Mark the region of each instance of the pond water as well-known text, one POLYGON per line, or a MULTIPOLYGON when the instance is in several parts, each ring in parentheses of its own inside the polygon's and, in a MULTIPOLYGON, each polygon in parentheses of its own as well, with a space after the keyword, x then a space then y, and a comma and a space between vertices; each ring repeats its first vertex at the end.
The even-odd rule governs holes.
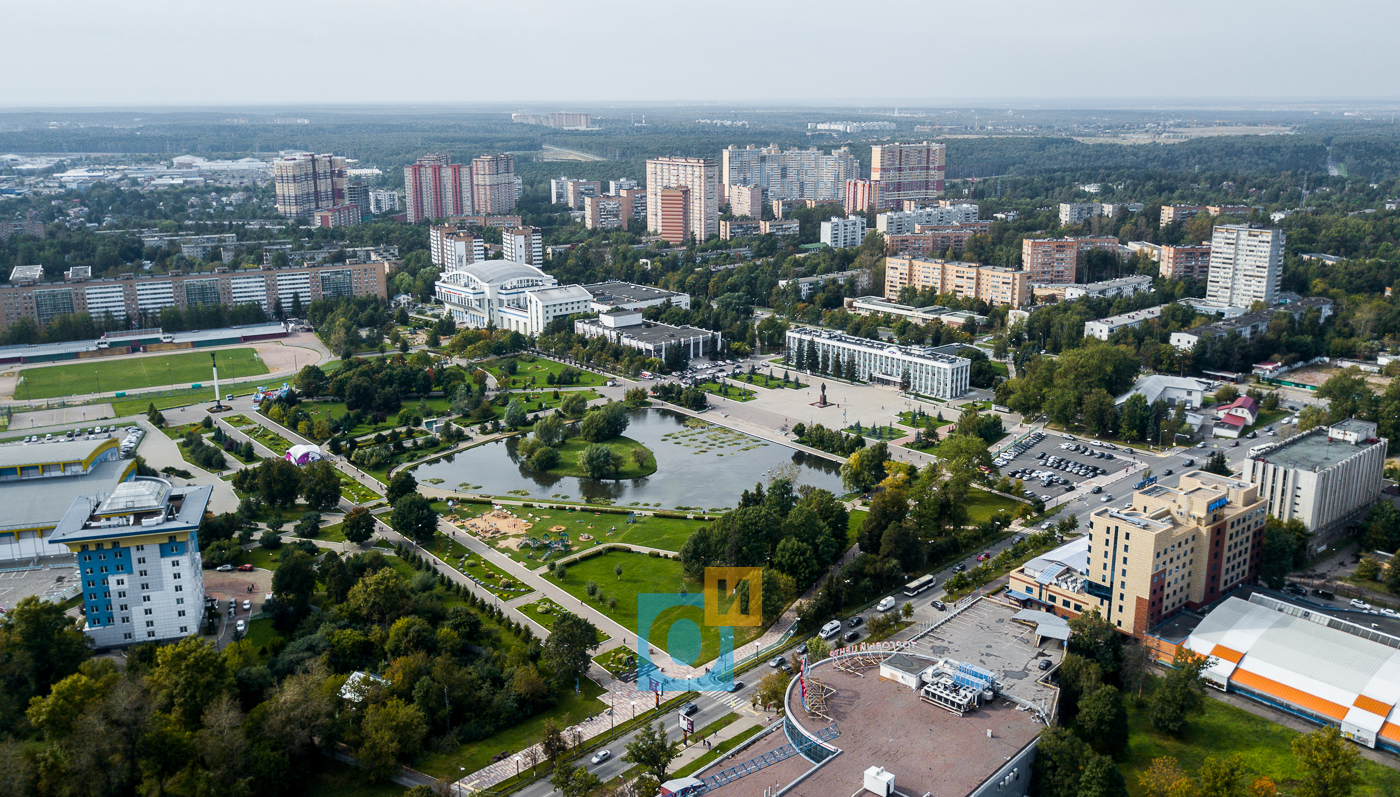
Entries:
POLYGON ((655 453, 658 469, 652 476, 637 479, 603 480, 561 476, 532 470, 518 453, 519 436, 490 443, 418 467, 413 474, 419 483, 430 484, 440 478, 439 487, 482 494, 577 501, 607 499, 618 505, 638 504, 665 509, 680 507, 708 509, 735 506, 742 491, 768 479, 778 467, 796 472, 798 483, 828 489, 839 496, 843 491, 836 462, 662 409, 635 410, 625 435, 644 444, 655 453))

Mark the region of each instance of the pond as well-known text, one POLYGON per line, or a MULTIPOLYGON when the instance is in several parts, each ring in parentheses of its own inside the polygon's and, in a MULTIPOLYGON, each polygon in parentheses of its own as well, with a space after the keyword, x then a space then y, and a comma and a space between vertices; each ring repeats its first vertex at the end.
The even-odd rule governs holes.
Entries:
POLYGON ((646 445, 656 455, 657 471, 650 477, 622 480, 597 480, 533 471, 518 453, 519 436, 490 443, 418 467, 414 473, 418 482, 443 487, 481 494, 575 501, 607 499, 617 505, 646 505, 652 508, 673 509, 679 507, 708 509, 735 506, 742 491, 766 480, 780 468, 796 473, 796 482, 842 494, 839 463, 660 408, 634 411, 625 435, 646 445))

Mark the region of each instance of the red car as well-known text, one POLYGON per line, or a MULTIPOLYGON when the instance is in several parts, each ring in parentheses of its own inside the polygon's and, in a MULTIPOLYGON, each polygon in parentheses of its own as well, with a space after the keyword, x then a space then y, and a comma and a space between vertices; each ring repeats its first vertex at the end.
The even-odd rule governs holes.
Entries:
POLYGON ((988 560, 991 555, 984 553, 978 556, 977 559, 979 562, 988 560))
POLYGON ((253 565, 249 564, 244 564, 236 568, 240 571, 249 572, 255 569, 253 565))

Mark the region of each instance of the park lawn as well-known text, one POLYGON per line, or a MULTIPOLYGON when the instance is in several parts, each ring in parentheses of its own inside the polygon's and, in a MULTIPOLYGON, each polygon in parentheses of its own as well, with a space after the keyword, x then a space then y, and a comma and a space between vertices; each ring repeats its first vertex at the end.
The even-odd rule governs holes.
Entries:
POLYGON ((868 513, 867 510, 853 510, 848 513, 848 534, 846 547, 849 548, 854 545, 859 541, 859 534, 865 518, 868 513))
POLYGON ((450 559, 459 547, 463 552, 468 550, 464 547, 452 540, 452 548, 442 558, 480 586, 503 600, 512 600, 533 592, 533 588, 525 584, 498 567, 484 560, 478 555, 470 555, 465 566, 459 566, 461 552, 456 553, 456 557, 450 559))
POLYGON ((936 415, 930 416, 926 413, 921 415, 913 411, 905 411, 898 414, 900 424, 911 429, 922 429, 929 418, 932 419, 933 423, 935 429, 952 424, 956 422, 956 418, 949 420, 950 419, 939 420, 936 415))
POLYGON ((246 551, 242 557, 243 563, 249 563, 260 569, 275 571, 282 553, 287 547, 285 540, 283 545, 274 550, 257 545, 246 551))
MULTIPOLYGON (((556 386, 548 384, 547 376, 551 374, 557 377, 566 364, 561 362, 531 355, 523 355, 502 358, 483 364, 483 368, 495 376, 501 389, 519 388, 528 386, 538 389, 551 388, 556 386), (514 376, 507 375, 504 370, 504 363, 515 360, 518 368, 514 376), (534 384, 528 383, 529 377, 534 377, 534 384)), ((558 385, 558 387, 594 387, 603 385, 609 377, 574 366, 579 372, 578 381, 570 385, 558 385)))
POLYGON ((744 729, 731 738, 721 742, 689 764, 680 768, 670 776, 676 778, 686 777, 702 770, 708 765, 721 757, 737 746, 763 730, 763 726, 755 725, 744 729))
POLYGON ((276 432, 260 425, 256 424, 239 429, 256 442, 278 455, 285 455, 293 444, 276 432))
POLYGON ((635 665, 635 661, 629 666, 627 658, 635 656, 635 651, 629 646, 619 646, 593 656, 592 660, 605 670, 615 674, 629 669, 635 665))
POLYGON ((353 503, 364 504, 382 499, 383 496, 375 492, 356 481, 349 475, 337 468, 336 472, 342 482, 341 489, 342 496, 353 503))
MULTIPOLYGON (((15 398, 48 398, 98 392, 122 391, 150 387, 184 383, 212 383, 212 371, 208 352, 182 352, 152 357, 123 357, 101 358, 69 364, 39 367, 21 371, 15 398)), ((251 347, 217 351, 219 365, 224 379, 266 374, 269 370, 251 347)))
POLYGON ((876 426, 863 425, 858 428, 853 425, 842 430, 846 433, 863 436, 870 439, 887 442, 907 436, 910 432, 906 429, 894 427, 890 425, 876 426))
POLYGON ((758 396, 754 390, 737 385, 727 379, 723 386, 713 381, 698 382, 695 387, 702 391, 728 399, 743 402, 751 401, 758 396))
POLYGON ((266 648, 272 643, 273 639, 280 636, 273 627, 271 618, 261 618, 250 621, 247 625, 247 631, 245 638, 252 644, 254 649, 260 651, 266 648))
POLYGON ((750 374, 745 373, 739 376, 731 376, 726 378, 731 382, 742 382, 744 386, 759 387, 769 389, 797 389, 798 385, 794 384, 791 380, 784 382, 781 378, 771 377, 764 373, 758 373, 752 376, 752 381, 750 381, 750 374))
POLYGON ((571 393, 582 393, 587 403, 601 398, 601 394, 591 388, 582 390, 568 389, 559 390, 559 398, 553 398, 553 390, 520 390, 499 394, 497 398, 505 397, 507 403, 516 398, 520 399, 527 412, 532 413, 548 409, 557 408, 564 398, 571 393))
POLYGON ((968 511, 968 522, 975 525, 987 521, 1000 514, 1009 514, 1014 512, 1021 502, 979 489, 970 488, 964 504, 968 511), (998 510, 1005 510, 999 514, 998 510))
MULTIPOLYGON (((701 591, 702 584, 683 578, 680 561, 630 552, 610 551, 569 566, 562 581, 552 575, 547 577, 569 593, 592 606, 625 628, 636 632, 638 624, 638 593, 695 593, 701 591), (587 597, 586 585, 589 580, 598 582, 600 595, 617 598, 617 608, 609 609, 605 601, 587 597), (623 571, 620 578, 612 571, 616 564, 622 564, 623 571)), ((678 620, 690 620, 699 628, 701 648, 697 660, 689 663, 693 666, 715 659, 719 652, 719 632, 717 627, 704 625, 703 608, 699 606, 673 606, 658 613, 648 637, 652 646, 668 651, 670 630, 678 620)), ((763 634, 763 626, 734 627, 734 650, 763 634)))
MULTIPOLYGON (((503 544, 507 538, 499 537, 483 541, 518 562, 533 567, 562 555, 567 556, 600 545, 623 543, 678 552, 686 540, 708 520, 636 515, 633 523, 626 523, 627 515, 599 512, 588 507, 581 507, 574 511, 563 509, 545 509, 537 506, 514 508, 516 515, 533 525, 526 536, 540 538, 543 533, 555 537, 557 533, 549 530, 557 526, 564 526, 569 537, 569 547, 564 551, 541 556, 537 550, 529 547, 516 548, 503 544), (578 538, 584 532, 595 538, 587 541, 578 538)), ((489 505, 470 503, 453 510, 444 510, 443 514, 469 520, 491 510, 489 505)))
MULTIPOLYGON (((621 457, 623 464, 613 479, 624 479, 639 478, 652 475, 657 469, 655 456, 644 444, 624 436, 602 441, 602 444, 608 447, 621 457), (633 450, 643 452, 644 457, 640 465, 633 457, 633 450)), ((554 475, 587 478, 588 474, 580 466, 578 460, 583 451, 593 444, 578 437, 571 437, 558 448, 560 459, 559 465, 547 471, 554 475)))
MULTIPOLYGON (((311 417, 313 426, 317 420, 324 420, 329 423, 340 418, 346 414, 347 410, 344 401, 305 401, 298 405, 306 410, 311 417)), ((347 436, 358 437, 401 427, 397 420, 397 411, 389 414, 384 423, 378 424, 364 422, 352 428, 347 436)), ((448 398, 441 396, 426 396, 422 399, 430 411, 426 417, 438 417, 448 414, 451 403, 448 398)), ((418 399, 412 398, 403 400, 401 409, 407 408, 418 414, 418 399)))
MULTIPOLYGON (((1129 727, 1129 757, 1118 765, 1125 777, 1130 795, 1147 795, 1137 780, 1155 758, 1172 756, 1187 773, 1195 773, 1207 757, 1221 759, 1236 753, 1244 759, 1249 777, 1268 776, 1285 792, 1292 793, 1302 772, 1289 746, 1299 733, 1241 709, 1206 696, 1204 715, 1192 718, 1185 733, 1179 738, 1153 730, 1148 720, 1146 706, 1138 707, 1131 699, 1127 700, 1129 727)), ((1354 797, 1377 797, 1400 794, 1400 772, 1362 758, 1356 768, 1363 778, 1363 785, 1354 792, 1354 797)))
POLYGON ((515 753, 541 741, 546 722, 552 719, 559 728, 567 728, 604 711, 608 707, 598 698, 605 690, 587 678, 581 680, 579 694, 574 694, 571 690, 553 707, 509 728, 499 730, 487 739, 465 744, 453 751, 445 753, 431 753, 414 760, 413 767, 435 778, 454 779, 473 773, 490 764, 492 757, 499 753, 515 753))
POLYGON ((168 437, 174 440, 180 440, 187 434, 192 431, 197 432, 202 435, 208 435, 214 433, 212 428, 205 429, 200 423, 195 422, 176 426, 166 426, 160 430, 168 437))
POLYGON ((1261 411, 1257 416, 1255 424, 1244 430, 1246 434, 1250 431, 1257 431, 1262 432, 1266 428, 1277 423, 1292 414, 1288 411, 1283 409, 1269 411, 1261 411))
MULTIPOLYGON (((532 603, 521 606, 519 610, 532 621, 539 625, 547 631, 552 631, 553 626, 560 614, 568 611, 547 597, 532 603), (549 609, 543 612, 542 609, 549 609)), ((595 628, 597 641, 600 645, 609 641, 611 637, 600 629, 595 628)))

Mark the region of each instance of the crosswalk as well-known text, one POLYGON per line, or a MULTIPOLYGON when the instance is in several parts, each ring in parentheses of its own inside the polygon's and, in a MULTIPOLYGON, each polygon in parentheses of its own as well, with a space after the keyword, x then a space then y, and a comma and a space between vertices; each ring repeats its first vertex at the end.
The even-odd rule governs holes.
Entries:
POLYGON ((718 703, 734 709, 746 709, 752 707, 748 696, 736 695, 731 692, 715 690, 717 691, 704 691, 699 694, 708 697, 718 703))

